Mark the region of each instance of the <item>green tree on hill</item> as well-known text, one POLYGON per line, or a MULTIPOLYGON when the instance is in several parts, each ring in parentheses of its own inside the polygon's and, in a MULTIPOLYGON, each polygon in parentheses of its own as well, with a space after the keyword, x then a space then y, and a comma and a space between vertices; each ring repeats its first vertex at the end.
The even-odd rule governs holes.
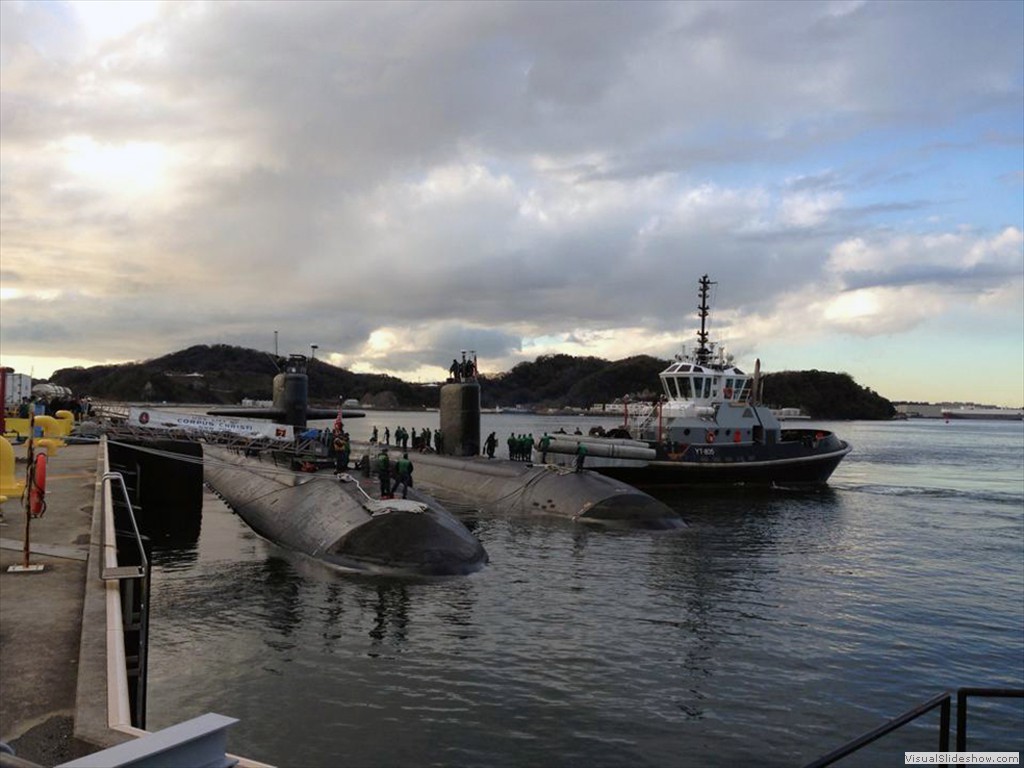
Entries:
POLYGON ((855 419, 891 419, 895 414, 895 408, 890 402, 871 390, 858 385, 849 374, 811 370, 768 374, 764 376, 763 396, 764 402, 772 407, 799 407, 808 415, 815 418, 836 420, 855 419))
MULTIPOLYGON (((73 390, 76 394, 111 400, 192 403, 237 403, 241 397, 268 401, 272 396, 272 380, 279 367, 272 355, 261 351, 220 344, 198 345, 165 356, 140 362, 58 370, 50 380, 73 390)), ((544 355, 531 362, 520 362, 508 373, 480 377, 482 404, 486 407, 526 404, 543 407, 588 407, 597 403, 609 403, 625 395, 660 394, 658 374, 669 362, 642 355, 611 362, 599 358, 558 355, 544 355)), ((775 407, 799 407, 812 417, 826 419, 889 419, 895 411, 891 403, 871 390, 858 386, 848 374, 814 371, 773 373, 764 376, 764 400, 775 407)), ((310 402, 326 407, 339 405, 339 398, 353 398, 367 404, 394 405, 407 408, 439 406, 438 386, 409 383, 395 377, 378 374, 357 374, 320 360, 311 360, 307 366, 310 402)))

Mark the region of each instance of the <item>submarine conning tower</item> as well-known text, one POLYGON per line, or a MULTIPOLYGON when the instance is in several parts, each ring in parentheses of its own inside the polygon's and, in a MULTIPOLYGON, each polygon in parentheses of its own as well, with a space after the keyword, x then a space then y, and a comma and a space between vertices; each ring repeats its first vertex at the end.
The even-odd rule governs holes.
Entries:
POLYGON ((275 409, 283 413, 282 423, 289 424, 303 429, 307 423, 308 389, 308 380, 306 370, 306 360, 304 356, 292 354, 284 365, 284 369, 273 378, 273 405, 275 409))
POLYGON ((440 391, 440 429, 442 436, 442 454, 462 457, 475 456, 480 453, 480 414, 481 410, 480 387, 478 382, 474 380, 450 382, 443 385, 440 391))

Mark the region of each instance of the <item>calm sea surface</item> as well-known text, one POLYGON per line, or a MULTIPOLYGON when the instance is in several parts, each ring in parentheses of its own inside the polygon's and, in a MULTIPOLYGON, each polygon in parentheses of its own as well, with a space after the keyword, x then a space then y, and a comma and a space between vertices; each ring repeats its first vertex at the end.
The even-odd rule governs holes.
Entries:
MULTIPOLYGON (((229 732, 230 751, 282 766, 577 766, 802 765, 943 690, 960 686, 1024 686, 1024 424, 916 420, 890 423, 859 422, 827 424, 855 446, 823 492, 723 490, 676 494, 669 500, 690 524, 681 532, 601 532, 559 519, 491 516, 486 509, 463 517, 490 553, 490 566, 476 575, 439 581, 396 581, 347 576, 262 540, 212 495, 207 495, 199 541, 157 542, 153 579, 148 728, 154 730, 212 710, 241 719, 229 732)), ((1024 751, 1024 719, 1020 700, 972 701, 969 749, 1024 751)), ((904 749, 937 750, 937 710, 914 726, 887 737, 842 765, 902 765, 904 749)), ((567 419, 484 414, 481 434, 531 432, 615 425, 619 419, 567 419)), ((437 414, 385 412, 346 422, 355 439, 367 439, 371 428, 437 426, 437 414)))

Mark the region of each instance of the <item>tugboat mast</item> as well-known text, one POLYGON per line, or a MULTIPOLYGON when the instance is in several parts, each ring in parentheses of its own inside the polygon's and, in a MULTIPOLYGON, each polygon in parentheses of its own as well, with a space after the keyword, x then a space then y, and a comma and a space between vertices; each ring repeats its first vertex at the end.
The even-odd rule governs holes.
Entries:
POLYGON ((708 299, 710 286, 715 283, 709 280, 708 274, 704 274, 699 282, 700 289, 699 293, 700 303, 698 308, 700 320, 700 330, 697 335, 699 344, 696 354, 696 362, 701 365, 711 365, 712 352, 708 344, 708 332, 706 326, 706 321, 709 314, 708 299))

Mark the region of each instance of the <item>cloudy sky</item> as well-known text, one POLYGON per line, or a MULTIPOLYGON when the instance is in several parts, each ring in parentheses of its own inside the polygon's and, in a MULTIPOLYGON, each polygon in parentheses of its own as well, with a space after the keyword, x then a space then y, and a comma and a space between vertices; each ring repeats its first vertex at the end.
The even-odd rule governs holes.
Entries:
POLYGON ((525 2, 0 2, 0 362, 40 377, 59 367, 151 358, 195 344, 228 343, 272 351, 309 352, 355 371, 387 371, 411 380, 435 380, 460 349, 475 349, 486 372, 555 352, 619 359, 642 353, 668 358, 695 338, 696 280, 706 272, 716 281, 711 329, 744 368, 844 370, 890 399, 965 400, 1021 406, 1024 392, 1024 3, 1017 2, 525 2))

